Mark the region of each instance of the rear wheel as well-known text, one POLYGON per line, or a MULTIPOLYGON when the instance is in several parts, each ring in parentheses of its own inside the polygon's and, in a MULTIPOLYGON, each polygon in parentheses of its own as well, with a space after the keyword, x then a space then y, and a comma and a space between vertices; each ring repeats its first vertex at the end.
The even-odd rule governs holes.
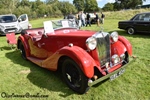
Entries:
POLYGON ((26 53, 24 47, 22 43, 20 43, 19 46, 20 51, 23 58, 24 59, 26 59, 26 53))
POLYGON ((71 59, 67 59, 63 62, 62 71, 62 75, 64 79, 64 80, 69 87, 70 88, 76 92, 80 94, 82 94, 88 91, 89 88, 88 83, 88 79, 83 73, 79 66, 72 60, 71 59))
POLYGON ((131 35, 135 33, 135 29, 131 27, 127 29, 127 33, 131 35))

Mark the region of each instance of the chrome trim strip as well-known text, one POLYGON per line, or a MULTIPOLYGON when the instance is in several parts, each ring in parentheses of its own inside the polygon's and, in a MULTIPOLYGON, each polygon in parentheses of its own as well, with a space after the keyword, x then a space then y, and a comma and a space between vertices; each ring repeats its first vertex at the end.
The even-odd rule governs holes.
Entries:
POLYGON ((90 82, 89 81, 88 86, 92 86, 108 78, 112 75, 118 72, 122 69, 126 67, 134 61, 136 60, 134 59, 133 58, 130 62, 118 69, 111 73, 107 74, 107 75, 100 78, 92 82, 90 82))

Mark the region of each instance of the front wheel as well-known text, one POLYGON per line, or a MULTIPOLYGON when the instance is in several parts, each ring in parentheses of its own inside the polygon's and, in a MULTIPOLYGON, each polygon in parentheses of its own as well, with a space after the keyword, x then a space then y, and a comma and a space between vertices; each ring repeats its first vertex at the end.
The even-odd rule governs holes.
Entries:
POLYGON ((88 91, 89 88, 88 83, 88 79, 84 74, 80 68, 74 61, 70 59, 66 59, 63 63, 62 68, 62 75, 64 79, 64 80, 69 87, 70 88, 76 92, 80 94, 82 94, 88 91))
POLYGON ((24 47, 22 43, 20 43, 19 46, 20 51, 23 58, 24 59, 26 59, 26 53, 24 47))
POLYGON ((135 33, 135 29, 131 27, 127 29, 127 33, 131 35, 135 33))

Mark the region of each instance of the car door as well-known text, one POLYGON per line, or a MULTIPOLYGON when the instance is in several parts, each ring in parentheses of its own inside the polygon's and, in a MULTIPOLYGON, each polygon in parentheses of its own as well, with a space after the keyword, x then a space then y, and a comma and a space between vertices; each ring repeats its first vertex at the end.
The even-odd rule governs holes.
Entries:
POLYGON ((150 18, 146 17, 149 15, 147 14, 143 14, 145 13, 141 14, 140 14, 136 17, 135 18, 133 21, 133 24, 136 30, 136 31, 141 32, 148 32, 150 27, 150 21, 149 20, 150 18))
POLYGON ((27 14, 23 14, 18 17, 19 25, 20 25, 22 29, 28 29, 29 22, 28 17, 28 15, 27 14))
POLYGON ((42 36, 38 35, 32 35, 34 36, 30 35, 29 34, 28 42, 30 50, 30 56, 33 57, 40 59, 44 59, 47 58, 48 54, 48 51, 44 48, 45 46, 45 42, 43 42, 43 39, 46 39, 42 37, 44 36, 40 35, 42 36))

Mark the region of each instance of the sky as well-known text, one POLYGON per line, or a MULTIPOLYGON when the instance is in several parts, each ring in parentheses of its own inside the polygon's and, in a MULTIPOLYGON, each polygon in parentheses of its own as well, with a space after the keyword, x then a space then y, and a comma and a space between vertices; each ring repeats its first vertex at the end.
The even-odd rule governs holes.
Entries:
MULTIPOLYGON (((116 1, 114 0, 96 0, 98 3, 98 5, 101 9, 105 4, 110 3, 114 3, 116 1)), ((143 5, 150 4, 150 0, 146 0, 146 2, 143 2, 143 5)), ((61 1, 69 1, 71 3, 74 1, 72 0, 58 0, 61 1)), ((28 0, 31 1, 36 1, 34 0, 28 0)), ((40 1, 44 1, 46 0, 42 0, 40 1)))

